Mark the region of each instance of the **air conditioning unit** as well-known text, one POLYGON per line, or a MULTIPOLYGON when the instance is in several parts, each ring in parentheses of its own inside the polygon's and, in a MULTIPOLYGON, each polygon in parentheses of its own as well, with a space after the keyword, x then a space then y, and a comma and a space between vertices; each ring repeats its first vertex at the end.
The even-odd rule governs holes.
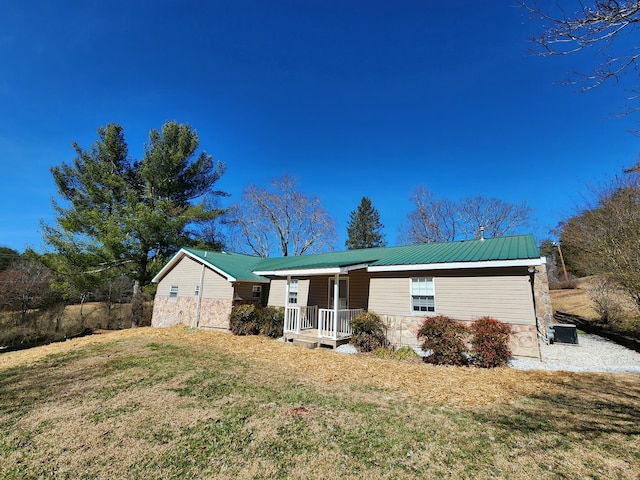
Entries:
POLYGON ((575 325, 567 324, 550 324, 547 328, 547 336, 550 343, 555 343, 572 344, 577 345, 578 343, 577 327, 575 325))

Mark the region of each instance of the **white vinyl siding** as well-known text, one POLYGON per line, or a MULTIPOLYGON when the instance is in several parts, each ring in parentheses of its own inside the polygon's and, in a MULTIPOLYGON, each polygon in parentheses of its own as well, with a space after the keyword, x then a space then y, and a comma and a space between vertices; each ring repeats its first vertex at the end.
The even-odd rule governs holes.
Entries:
POLYGON ((273 279, 270 283, 269 293, 267 305, 275 307, 284 307, 285 294, 286 284, 286 280, 280 279, 273 279))
MULTIPOLYGON (((268 295, 268 305, 275 307, 283 307, 285 302, 286 283, 287 279, 273 279, 270 283, 268 295)), ((309 279, 297 279, 297 305, 304 306, 308 305, 307 301, 309 293, 309 279)))
MULTIPOLYGON (((170 296, 171 287, 178 287, 177 297, 191 296, 200 285, 200 281, 203 265, 185 256, 177 265, 162 278, 158 285, 157 295, 168 297, 170 296)), ((233 295, 233 288, 232 284, 219 274, 206 267, 202 290, 198 292, 203 298, 232 300, 233 295)))
POLYGON ((407 278, 395 278, 375 277, 370 279, 369 300, 368 310, 381 315, 411 315, 410 304, 410 284, 407 278))
POLYGON ((533 304, 532 291, 528 276, 524 275, 517 276, 437 277, 437 301, 438 313, 460 320, 472 321, 479 317, 487 315, 504 322, 515 324, 524 324, 535 325, 535 316, 533 304))
MULTIPOLYGON (((506 275, 448 276, 434 276, 434 294, 437 314, 449 316, 458 320, 471 321, 487 315, 504 322, 523 325, 535 325, 535 317, 532 290, 528 275, 506 275)), ((409 273, 402 278, 385 276, 371 277, 368 309, 382 315, 407 316, 425 316, 433 313, 427 312, 413 312, 411 304, 411 278, 422 278, 409 273)))

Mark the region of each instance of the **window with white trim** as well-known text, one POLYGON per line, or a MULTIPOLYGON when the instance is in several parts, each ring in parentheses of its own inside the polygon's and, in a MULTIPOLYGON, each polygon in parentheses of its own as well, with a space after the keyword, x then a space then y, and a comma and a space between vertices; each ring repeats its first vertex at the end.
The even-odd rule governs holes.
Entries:
POLYGON ((177 286, 174 285, 170 287, 169 298, 177 298, 178 292, 178 286, 177 286))
POLYGON ((296 279, 292 279, 289 283, 289 287, 288 304, 297 304, 298 296, 298 280, 296 279))
POLYGON ((200 286, 198 285, 195 286, 194 296, 198 297, 200 292, 200 286))
POLYGON ((252 297, 254 300, 258 300, 261 299, 262 295, 262 286, 260 285, 253 285, 252 288, 252 297))
POLYGON ((411 300, 412 304, 411 307, 413 312, 435 312, 434 282, 432 277, 427 277, 423 278, 411 278, 411 300))

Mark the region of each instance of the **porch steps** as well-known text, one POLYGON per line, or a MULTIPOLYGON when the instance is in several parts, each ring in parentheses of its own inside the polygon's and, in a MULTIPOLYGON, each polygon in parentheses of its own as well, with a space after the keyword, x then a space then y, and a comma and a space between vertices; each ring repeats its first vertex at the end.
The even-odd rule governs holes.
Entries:
POLYGON ((318 342, 310 341, 297 338, 293 338, 292 341, 293 345, 298 346, 300 346, 309 349, 314 349, 318 347, 318 342))
POLYGON ((298 335, 290 332, 284 334, 284 340, 289 343, 311 349, 322 347, 335 349, 338 346, 349 342, 351 337, 343 337, 336 340, 324 337, 320 339, 317 335, 317 330, 308 330, 303 333, 298 335))

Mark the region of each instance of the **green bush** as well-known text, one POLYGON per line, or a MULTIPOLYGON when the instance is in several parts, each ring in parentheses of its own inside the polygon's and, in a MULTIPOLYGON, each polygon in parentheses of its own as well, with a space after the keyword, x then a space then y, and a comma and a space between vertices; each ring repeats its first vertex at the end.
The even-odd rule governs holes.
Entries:
POLYGON ((393 358, 400 360, 410 360, 422 358, 409 346, 404 346, 396 350, 393 354, 393 358))
POLYGON ((498 321, 490 317, 486 316, 478 319, 472 323, 470 330, 473 335, 471 343, 473 347, 473 360, 475 365, 484 368, 492 368, 506 365, 511 356, 511 352, 508 344, 508 340, 511 329, 510 325, 498 321))
POLYGON ((459 366, 468 364, 468 357, 465 342, 468 332, 466 327, 455 320, 445 316, 426 317, 418 332, 417 336, 419 341, 422 341, 422 350, 431 350, 432 354, 424 358, 424 362, 440 365, 452 365, 459 366))
POLYGON ((365 312, 358 315, 351 320, 352 336, 350 343, 362 352, 370 352, 380 347, 386 347, 388 343, 386 336, 386 329, 380 317, 376 314, 372 312, 365 312))
POLYGON ((394 352, 388 348, 384 347, 377 347, 371 351, 372 355, 373 355, 379 358, 385 358, 389 359, 394 358, 394 352))
POLYGON ((232 309, 229 320, 231 332, 236 335, 255 335, 259 334, 259 328, 255 306, 250 304, 233 306, 232 309))
POLYGON ((273 338, 278 338, 283 336, 284 314, 284 309, 280 308, 270 307, 267 306, 256 310, 257 322, 259 333, 273 338))

